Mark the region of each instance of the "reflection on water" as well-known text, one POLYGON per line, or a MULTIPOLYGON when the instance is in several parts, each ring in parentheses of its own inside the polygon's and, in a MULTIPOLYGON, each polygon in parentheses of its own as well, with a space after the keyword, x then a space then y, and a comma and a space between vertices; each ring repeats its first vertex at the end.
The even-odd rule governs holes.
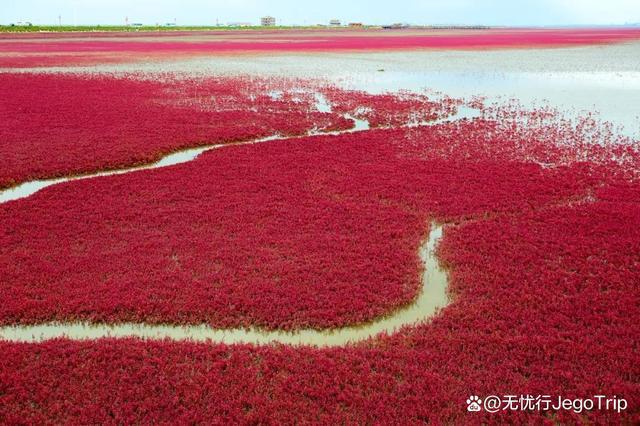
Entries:
POLYGON ((528 108, 532 108, 551 105, 571 117, 597 111, 602 119, 622 126, 621 134, 640 139, 640 102, 633 99, 640 99, 640 71, 600 72, 512 72, 468 71, 458 72, 450 71, 419 71, 411 72, 403 71, 379 73, 344 73, 336 78, 349 88, 375 93, 403 90, 421 92, 430 90, 445 93, 451 97, 469 99, 475 96, 485 96, 489 102, 516 99, 528 108))
POLYGON ((289 345, 338 346, 364 341, 383 333, 390 334, 402 328, 426 321, 448 304, 446 271, 441 268, 435 255, 435 248, 442 235, 442 226, 432 222, 429 236, 418 251, 424 266, 421 280, 423 284, 415 301, 406 307, 396 310, 392 314, 369 323, 329 330, 306 329, 288 332, 284 331, 267 331, 256 328, 242 329, 215 329, 205 325, 183 326, 134 324, 130 323, 114 325, 99 325, 83 323, 56 323, 28 326, 6 326, 0 328, 0 339, 17 342, 35 342, 64 337, 75 340, 94 339, 108 337, 136 337, 148 339, 162 339, 204 341, 227 344, 250 344, 261 345, 277 343, 289 345))

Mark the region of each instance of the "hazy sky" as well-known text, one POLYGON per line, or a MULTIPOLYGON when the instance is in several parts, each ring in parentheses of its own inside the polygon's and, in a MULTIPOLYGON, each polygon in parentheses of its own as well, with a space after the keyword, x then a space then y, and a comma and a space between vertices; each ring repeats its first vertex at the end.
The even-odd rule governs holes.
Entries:
POLYGON ((344 22, 355 21, 374 24, 401 22, 417 24, 474 24, 497 25, 553 25, 620 24, 640 21, 640 0, 357 0, 353 1, 345 0, 164 0, 0 0, 0 23, 30 21, 36 24, 55 24, 61 14, 63 24, 123 24, 126 16, 132 22, 141 22, 147 24, 171 22, 175 19, 178 24, 209 24, 243 21, 257 23, 260 16, 269 14, 276 17, 280 24, 308 24, 325 23, 334 17, 344 22))

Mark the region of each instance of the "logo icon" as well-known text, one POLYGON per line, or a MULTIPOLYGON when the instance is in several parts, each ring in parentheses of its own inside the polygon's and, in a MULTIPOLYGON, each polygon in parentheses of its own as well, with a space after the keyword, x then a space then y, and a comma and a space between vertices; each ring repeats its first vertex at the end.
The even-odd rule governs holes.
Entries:
POLYGON ((472 412, 477 412, 481 411, 481 407, 482 401, 478 396, 472 395, 466 400, 467 406, 468 404, 467 411, 472 412))

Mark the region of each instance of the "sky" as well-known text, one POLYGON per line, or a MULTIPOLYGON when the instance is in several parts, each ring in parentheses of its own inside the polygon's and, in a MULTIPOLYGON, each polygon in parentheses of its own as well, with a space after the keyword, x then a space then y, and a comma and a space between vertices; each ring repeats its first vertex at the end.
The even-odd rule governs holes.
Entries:
POLYGON ((601 25, 635 23, 640 23, 640 0, 350 0, 142 0, 0 0, 0 25, 21 21, 29 21, 35 24, 57 24, 59 15, 63 25, 100 24, 122 25, 127 17, 130 23, 137 22, 153 25, 159 23, 175 22, 179 25, 201 25, 226 24, 230 22, 248 22, 257 24, 261 15, 275 16, 279 25, 309 25, 325 23, 334 18, 345 22, 362 22, 366 24, 386 24, 398 22, 417 24, 506 25, 517 26, 540 25, 601 25))

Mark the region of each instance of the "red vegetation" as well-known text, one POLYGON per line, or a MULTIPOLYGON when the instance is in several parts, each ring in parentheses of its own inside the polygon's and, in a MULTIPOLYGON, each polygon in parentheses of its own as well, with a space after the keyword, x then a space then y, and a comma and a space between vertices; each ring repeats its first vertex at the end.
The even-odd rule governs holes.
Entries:
MULTIPOLYGON (((372 318, 412 299, 417 288, 419 267, 415 253, 430 218, 448 222, 438 255, 449 270, 453 303, 431 322, 353 347, 333 349, 234 346, 104 339, 96 342, 53 341, 40 344, 0 343, 0 417, 10 423, 134 423, 138 422, 303 423, 544 423, 636 423, 640 421, 640 291, 640 186, 637 148, 584 120, 574 127, 548 111, 525 113, 505 107, 475 121, 407 129, 376 130, 340 136, 311 137, 210 151, 193 162, 162 169, 63 184, 46 189, 27 199, 0 204, 0 322, 6 324, 75 319, 187 323, 204 321, 219 325, 260 324, 269 327, 329 326, 372 318), (467 413, 465 401, 470 396, 524 394, 587 398, 600 394, 626 398, 628 411, 467 413)), ((382 111, 403 102, 382 97, 370 102, 382 111)), ((396 117, 380 118, 380 122, 395 123, 396 117)))
POLYGON ((337 115, 315 111, 313 95, 290 92, 291 87, 283 87, 284 95, 279 99, 272 99, 264 82, 231 78, 213 80, 151 81, 125 78, 52 75, 0 74, 0 172, 0 188, 28 180, 76 174, 148 163, 178 149, 203 145, 241 141, 273 135, 301 135, 313 129, 330 130, 350 128, 354 123, 337 115))
POLYGON ((52 34, 40 35, 8 34, 0 37, 0 51, 10 55, 0 56, 0 67, 12 67, 66 65, 85 65, 89 63, 108 63, 119 59, 123 62, 183 56, 249 52, 286 52, 432 49, 488 49, 577 46, 613 43, 640 39, 640 29, 492 29, 475 31, 435 31, 415 30, 395 32, 371 31, 261 31, 178 33, 146 33, 142 34, 122 33, 52 34), (35 56, 44 54, 49 58, 35 56))
MULTIPOLYGON (((0 221, 9 226, 0 236, 0 256, 5 262, 0 271, 4 303, 0 310, 0 323, 85 319, 105 321, 122 321, 211 323, 218 326, 257 324, 275 328, 312 326, 325 327, 371 319, 413 299, 419 286, 417 248, 426 233, 428 216, 475 216, 504 211, 516 211, 562 199, 582 190, 589 178, 572 168, 545 171, 538 165, 489 161, 467 163, 440 159, 431 161, 403 154, 402 147, 389 142, 403 137, 403 131, 383 131, 337 137, 321 137, 264 143, 257 146, 232 147, 206 153, 194 162, 163 169, 67 184, 36 194, 28 200, 0 205, 0 221), (27 221, 38 225, 28 227, 19 225, 27 221)), ((449 141, 431 138, 428 131, 423 136, 427 146, 449 141)))
POLYGON ((356 118, 368 121, 371 127, 395 127, 410 124, 422 124, 452 115, 455 111, 457 102, 452 99, 446 98, 438 101, 430 100, 427 96, 408 92, 383 94, 376 95, 358 91, 346 91, 334 88, 330 88, 323 91, 327 98, 332 105, 333 111, 349 115, 356 118))
POLYGON ((352 348, 319 350, 308 348, 271 347, 257 348, 130 340, 87 342, 54 341, 36 345, 0 343, 0 417, 9 423, 33 423, 238 422, 403 423, 507 423, 528 424, 549 421, 564 423, 637 423, 640 419, 640 378, 638 303, 640 220, 640 184, 620 184, 601 192, 602 202, 555 208, 462 225, 448 230, 439 253, 450 267, 455 302, 430 324, 420 326, 368 345, 352 348), (467 413, 465 401, 470 394, 522 394, 583 398, 601 394, 626 398, 630 408, 621 414, 610 411, 590 411, 577 414, 565 411, 533 412, 467 413))

